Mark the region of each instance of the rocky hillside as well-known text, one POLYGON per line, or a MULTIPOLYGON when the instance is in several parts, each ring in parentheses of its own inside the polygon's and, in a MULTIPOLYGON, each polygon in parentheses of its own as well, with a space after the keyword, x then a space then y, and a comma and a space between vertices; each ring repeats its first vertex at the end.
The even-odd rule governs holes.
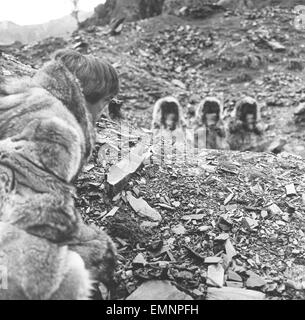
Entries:
MULTIPOLYGON (((100 121, 98 125, 100 136, 93 159, 78 180, 78 206, 85 220, 106 228, 116 241, 119 252, 119 263, 116 276, 118 284, 113 297, 126 299, 133 291, 135 296, 142 296, 150 292, 154 298, 167 291, 181 299, 181 290, 189 297, 200 299, 243 297, 278 299, 304 299, 303 292, 294 290, 286 283, 289 278, 300 284, 305 271, 304 252, 305 231, 304 208, 304 174, 305 164, 303 158, 284 152, 279 155, 214 151, 204 151, 199 157, 188 157, 186 161, 145 162, 144 168, 131 177, 113 194, 109 193, 108 168, 118 162, 118 158, 111 158, 105 150, 115 149, 119 130, 118 124, 100 121), (139 215, 149 204, 148 216, 139 215), (174 289, 164 280, 170 280, 174 285, 174 289), (140 209, 135 203, 142 198, 140 209)), ((263 120, 267 127, 266 138, 283 137, 288 141, 287 151, 304 156, 304 130, 293 123, 293 111, 305 98, 305 92, 303 71, 305 62, 304 33, 295 29, 292 8, 273 6, 259 9, 220 11, 204 19, 193 19, 169 15, 163 15, 140 21, 126 23, 120 35, 110 36, 108 27, 97 26, 79 31, 67 42, 56 39, 49 39, 18 49, 6 48, 7 52, 12 53, 25 63, 38 68, 58 48, 68 47, 105 57, 113 63, 120 73, 121 83, 120 98, 124 101, 122 126, 128 122, 132 124, 132 139, 140 138, 144 140, 151 121, 152 105, 160 97, 166 94, 176 95, 180 100, 186 113, 191 112, 205 95, 215 95, 224 100, 227 117, 238 98, 245 94, 256 97, 262 107, 263 120)), ((7 62, 16 63, 13 58, 3 55, 0 61, 0 73, 7 75, 14 73, 7 62)))
POLYGON ((303 4, 303 0, 290 0, 286 1, 282 0, 259 0, 255 1, 251 0, 211 0, 207 1, 197 0, 126 0, 107 0, 105 4, 101 4, 96 7, 92 16, 84 21, 81 25, 81 28, 87 28, 91 26, 104 26, 115 20, 124 18, 127 21, 135 21, 160 15, 161 13, 186 16, 197 19, 205 18, 210 16, 225 9, 234 10, 260 9, 269 6, 279 5, 291 8, 299 4, 303 4))
POLYGON ((294 126, 293 117, 294 109, 304 101, 304 77, 303 73, 304 63, 304 34, 296 29, 293 23, 295 17, 292 8, 284 8, 275 6, 245 11, 231 11, 218 12, 208 18, 192 20, 170 15, 163 15, 135 22, 125 23, 121 35, 110 36, 110 28, 97 26, 79 31, 72 39, 65 41, 59 38, 53 38, 21 48, 10 47, 5 50, 16 55, 19 59, 35 67, 49 59, 51 53, 60 48, 68 47, 106 57, 116 65, 122 77, 121 97, 124 101, 125 115, 134 125, 150 127, 152 105, 157 99, 166 94, 174 94, 181 100, 186 113, 191 112, 195 105, 206 95, 215 95, 224 100, 226 116, 230 113, 235 102, 244 94, 256 97, 261 104, 263 119, 267 127, 266 138, 271 139, 281 137, 287 141, 286 150, 299 155, 305 155, 303 126, 294 126))
MULTIPOLYGON (((149 296, 155 299, 160 296, 185 299, 303 299, 304 295, 287 286, 287 279, 299 280, 304 273, 304 264, 305 220, 303 216, 305 187, 304 180, 305 161, 287 154, 277 156, 265 154, 237 153, 208 150, 194 158, 188 157, 186 161, 169 162, 165 161, 162 166, 154 157, 154 163, 146 162, 144 168, 118 189, 115 196, 109 194, 107 186, 106 166, 101 164, 106 160, 99 151, 85 168, 78 180, 78 205, 86 222, 106 228, 117 243, 119 254, 119 262, 116 274, 117 287, 114 292, 114 298, 125 298, 133 292, 132 298, 149 296), (136 206, 135 198, 143 198, 144 204, 136 206), (141 208, 146 202, 150 209, 141 214, 141 208), (158 212, 158 219, 152 218, 158 212), (163 280, 169 280, 173 285, 163 280)), ((16 74, 31 74, 31 68, 6 55, 1 55, 0 66, 1 73, 7 76, 16 74)), ((105 146, 103 141, 108 138, 113 144, 116 138, 108 132, 118 130, 117 125, 101 121, 98 126, 100 135, 97 146, 97 151, 105 146)), ((139 135, 139 129, 135 128, 131 136, 139 135)))

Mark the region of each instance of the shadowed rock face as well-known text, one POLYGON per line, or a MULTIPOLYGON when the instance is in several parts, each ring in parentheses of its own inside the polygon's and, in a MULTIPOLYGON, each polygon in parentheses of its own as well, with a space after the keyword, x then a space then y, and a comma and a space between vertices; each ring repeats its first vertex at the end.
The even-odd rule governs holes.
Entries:
POLYGON ((163 13, 174 15, 185 16, 193 18, 200 18, 200 19, 209 17, 216 13, 225 10, 221 6, 215 5, 218 1, 211 1, 213 0, 208 1, 192 0, 181 0, 183 1, 175 0, 164 0, 163 13))
POLYGON ((0 85, 4 78, 4 77, 15 76, 33 76, 35 72, 35 70, 31 67, 27 65, 25 65, 21 63, 16 59, 13 56, 3 53, 0 52, 0 85))
POLYGON ((103 4, 98 5, 95 9, 94 15, 80 24, 80 28, 86 28, 92 26, 103 26, 108 24, 113 20, 125 18, 125 21, 135 21, 152 17, 164 13, 176 15, 183 15, 195 18, 206 18, 214 14, 227 9, 232 10, 238 9, 240 10, 257 8, 261 8, 270 5, 283 5, 292 7, 302 2, 302 0, 259 0, 255 1, 251 0, 209 0, 205 1, 201 0, 108 0, 103 4), (183 13, 179 12, 182 8, 183 13))
POLYGON ((191 16, 194 18, 204 18, 214 13, 217 13, 218 8, 217 6, 230 10, 244 10, 258 8, 262 8, 267 6, 278 5, 289 7, 293 7, 299 4, 303 4, 302 0, 237 0, 208 0, 204 1, 200 0, 165 0, 163 10, 164 13, 173 14, 178 14, 180 9, 186 6, 188 10, 186 15, 191 16))
POLYGON ((126 21, 134 21, 143 19, 155 16, 161 14, 164 0, 107 0, 105 4, 101 4, 96 7, 94 15, 90 18, 81 23, 81 28, 85 28, 94 25, 99 25, 101 26, 109 24, 112 20, 117 19, 125 18, 126 21))

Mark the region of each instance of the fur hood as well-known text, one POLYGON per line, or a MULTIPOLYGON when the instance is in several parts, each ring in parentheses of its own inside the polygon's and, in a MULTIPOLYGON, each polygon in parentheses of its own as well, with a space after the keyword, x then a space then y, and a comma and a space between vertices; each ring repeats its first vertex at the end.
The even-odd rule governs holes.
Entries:
POLYGON ((86 141, 86 149, 85 156, 87 159, 90 155, 94 146, 94 133, 93 122, 90 114, 87 109, 86 102, 78 79, 61 63, 57 61, 52 61, 39 70, 34 77, 33 81, 46 90, 63 103, 74 116, 83 130, 86 141))
POLYGON ((206 114, 207 102, 213 102, 218 104, 219 108, 219 120, 222 120, 223 114, 223 105, 220 100, 215 97, 206 97, 199 105, 197 108, 195 116, 195 120, 197 124, 201 124, 202 120, 202 115, 205 114, 206 114))
POLYGON ((81 87, 78 80, 74 76, 63 64, 57 61, 51 61, 43 66, 42 68, 37 71, 33 78, 26 77, 19 79, 10 79, 0 83, 0 97, 3 96, 18 94, 22 94, 33 88, 42 88, 49 92, 54 97, 60 101, 74 116, 82 129, 86 142, 85 158, 88 158, 91 154, 94 144, 95 137, 94 134, 93 122, 90 113, 88 112, 85 99, 83 95, 81 87))
POLYGON ((174 103, 177 105, 178 109, 178 117, 177 128, 182 128, 186 127, 186 121, 183 114, 183 110, 182 107, 177 99, 171 96, 167 96, 167 97, 162 98, 157 101, 154 106, 153 111, 152 130, 155 128, 155 125, 161 125, 162 115, 162 104, 165 102, 174 103))
POLYGON ((246 104, 253 105, 253 107, 255 110, 256 116, 256 120, 259 121, 261 120, 261 116, 260 107, 258 103, 254 98, 248 96, 246 97, 245 97, 239 101, 237 103, 233 111, 232 116, 235 120, 241 120, 242 113, 243 109, 246 104))

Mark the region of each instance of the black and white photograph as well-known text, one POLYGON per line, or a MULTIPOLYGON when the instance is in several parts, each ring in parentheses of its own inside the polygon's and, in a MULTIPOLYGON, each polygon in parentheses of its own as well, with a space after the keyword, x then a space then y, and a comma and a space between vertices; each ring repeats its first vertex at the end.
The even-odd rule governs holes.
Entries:
POLYGON ((242 300, 276 301, 305 300, 305 0, 0 0, 0 300, 99 300, 105 308, 101 313, 102 319, 162 317, 172 315, 197 316, 203 312, 205 301, 242 300), (146 305, 134 305, 135 301, 146 301, 146 305))

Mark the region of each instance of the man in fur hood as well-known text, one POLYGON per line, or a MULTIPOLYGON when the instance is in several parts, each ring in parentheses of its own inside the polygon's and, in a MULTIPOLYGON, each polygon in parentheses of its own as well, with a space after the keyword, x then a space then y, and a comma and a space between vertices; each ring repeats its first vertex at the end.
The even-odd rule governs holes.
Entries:
POLYGON ((250 151, 260 151, 257 150, 262 143, 262 139, 263 131, 262 127, 260 123, 261 119, 260 110, 259 106, 256 100, 251 97, 247 96, 240 100, 236 105, 233 112, 232 119, 229 124, 229 135, 228 140, 231 150, 250 151))
POLYGON ((215 149, 228 149, 226 141, 226 134, 222 119, 223 111, 223 106, 219 99, 212 97, 207 97, 200 103, 196 111, 195 120, 195 132, 197 137, 198 143, 198 148, 215 149))
MULTIPOLYGON (((74 207, 74 189, 71 184, 91 155, 95 143, 94 124, 119 88, 118 76, 114 68, 107 62, 90 55, 83 55, 74 51, 66 50, 57 53, 54 59, 37 72, 33 78, 13 79, 0 82, 0 220, 4 223, 1 230, 4 234, 7 225, 20 230, 20 236, 25 231, 41 251, 44 243, 45 251, 52 250, 52 255, 42 254, 38 265, 24 266, 25 270, 34 270, 49 263, 58 269, 52 271, 59 277, 53 277, 48 268, 39 271, 55 285, 50 287, 50 292, 40 296, 33 292, 33 287, 39 291, 40 282, 30 284, 25 271, 23 282, 8 286, 9 291, 2 295, 0 290, 0 298, 8 296, 13 300, 19 289, 27 299, 59 297, 64 298, 65 293, 57 294, 61 287, 62 274, 68 274, 67 266, 77 262, 77 270, 84 268, 78 275, 86 275, 85 266, 90 272, 90 280, 108 280, 109 268, 114 268, 115 251, 111 240, 104 232, 84 224, 79 214, 74 207), (54 259, 60 261, 67 261, 65 265, 47 260, 54 259), (85 267, 80 262, 83 258, 85 267), (82 258, 75 258, 79 254, 82 258), (74 251, 74 255, 69 254, 74 251)), ((31 258, 27 242, 17 241, 19 231, 12 230, 13 237, 9 237, 0 243, 0 250, 8 255, 8 261, 26 261, 30 264, 36 264, 36 260, 31 258), (23 248, 20 250, 6 250, 6 246, 14 246, 15 242, 23 248), (15 252, 24 255, 11 257, 15 252)), ((67 297, 73 297, 70 291, 76 288, 63 286, 67 297)), ((78 298, 85 298, 84 290, 80 290, 82 294, 74 296, 78 298)), ((18 279, 19 275, 10 274, 12 281, 18 279)), ((90 287, 86 278, 84 287, 90 287)))

